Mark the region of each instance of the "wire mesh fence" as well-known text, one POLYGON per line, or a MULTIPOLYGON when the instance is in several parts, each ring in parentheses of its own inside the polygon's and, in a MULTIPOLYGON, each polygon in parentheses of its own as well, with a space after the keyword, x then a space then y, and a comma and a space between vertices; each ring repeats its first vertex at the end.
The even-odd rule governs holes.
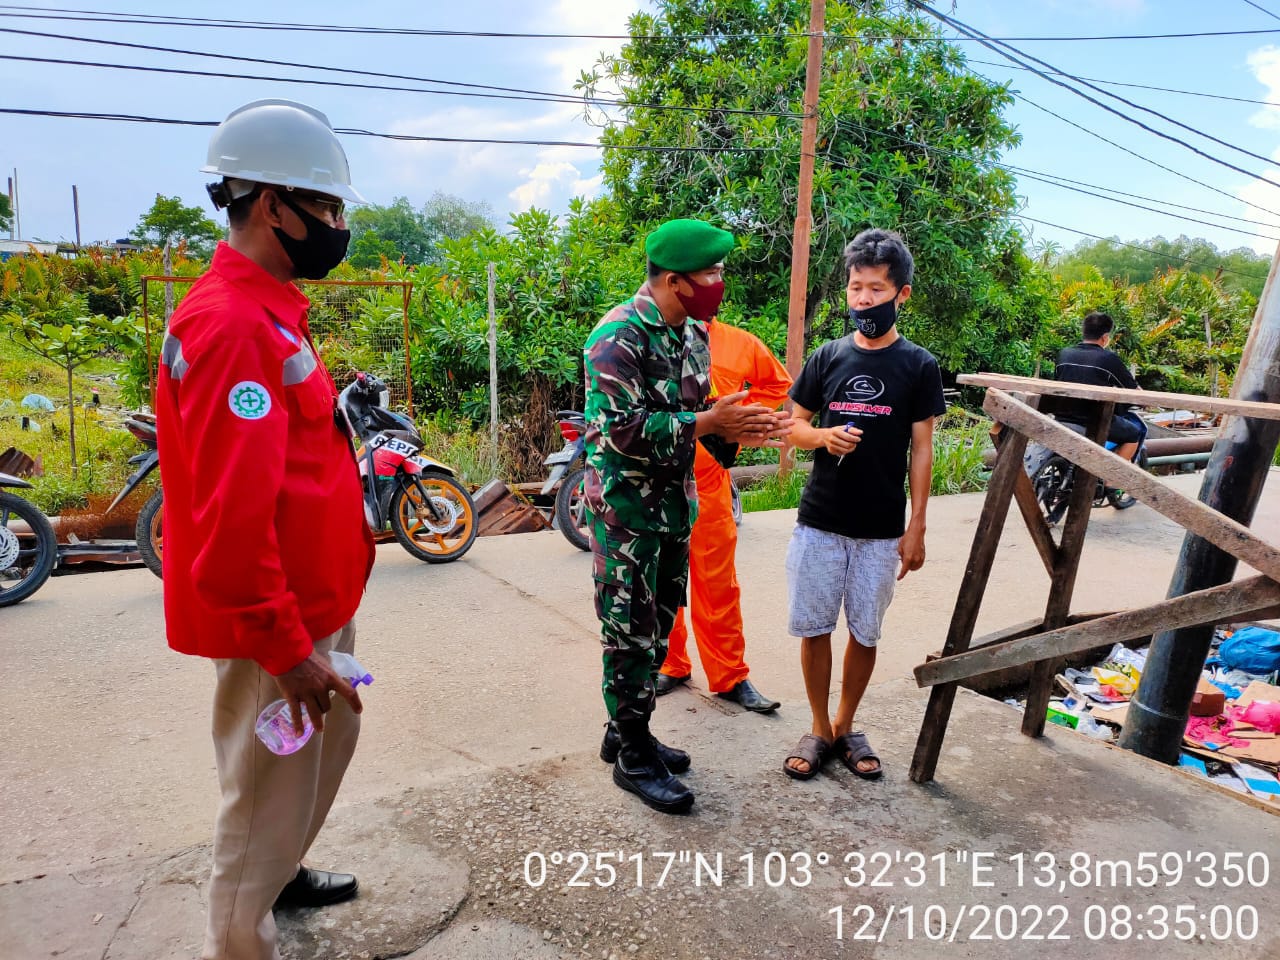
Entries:
MULTIPOLYGON (((391 396, 391 406, 413 415, 409 314, 413 283, 409 281, 325 281, 303 281, 299 285, 312 304, 307 319, 313 342, 340 389, 359 371, 375 374, 387 383, 391 396)), ((149 385, 154 408, 155 378, 160 342, 167 317, 185 296, 197 277, 152 275, 141 278, 141 296, 148 351, 149 385)))

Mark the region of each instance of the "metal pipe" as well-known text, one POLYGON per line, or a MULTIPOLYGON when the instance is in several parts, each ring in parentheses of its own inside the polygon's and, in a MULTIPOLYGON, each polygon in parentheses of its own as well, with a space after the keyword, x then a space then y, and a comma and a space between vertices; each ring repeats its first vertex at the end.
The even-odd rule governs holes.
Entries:
MULTIPOLYGON (((1163 632, 1153 639, 1138 689, 1130 703, 1119 746, 1170 764, 1177 763, 1191 703, 1212 641, 1215 624, 1163 632)), ((1200 501, 1247 526, 1251 522, 1280 438, 1280 421, 1263 421, 1234 416, 1225 419, 1202 482, 1200 501)), ((1234 399, 1280 403, 1280 291, 1277 287, 1280 252, 1277 248, 1231 392, 1234 399)), ((1238 560, 1190 533, 1185 538, 1168 594, 1170 598, 1229 582, 1234 576, 1238 560)))
POLYGON ((1153 457, 1148 457, 1144 463, 1148 467, 1152 466, 1173 465, 1189 463, 1203 464, 1209 462, 1212 454, 1207 452, 1201 453, 1182 454, 1153 457))

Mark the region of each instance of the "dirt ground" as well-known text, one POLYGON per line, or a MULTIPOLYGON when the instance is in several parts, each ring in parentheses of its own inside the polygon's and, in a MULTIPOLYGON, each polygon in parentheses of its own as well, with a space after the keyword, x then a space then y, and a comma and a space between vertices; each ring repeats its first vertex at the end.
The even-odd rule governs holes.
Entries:
MULTIPOLYGON (((1055 727, 1040 741, 1023 738, 1011 707, 961 691, 934 784, 914 785, 905 776, 927 694, 917 689, 910 670, 942 643, 981 502, 980 496, 936 498, 929 507, 928 564, 900 584, 860 721, 880 751, 888 771, 881 783, 863 783, 836 765, 810 784, 785 779, 780 761, 808 723, 794 640, 786 635, 782 561, 794 512, 747 515, 740 532, 739 567, 753 681, 784 707, 763 718, 709 696, 695 662, 693 685, 659 700, 655 730, 695 756, 689 782, 699 798, 689 817, 662 817, 614 787, 597 755, 603 717, 589 559, 552 532, 481 540, 463 561, 445 566, 422 565, 393 544, 383 546, 360 616, 357 652, 377 679, 367 694, 361 744, 312 861, 361 875, 362 896, 329 911, 281 917, 285 957, 755 958, 1041 956, 1079 960, 1130 955, 1189 904, 1185 927, 1159 941, 1168 956, 1280 957, 1280 818, 1210 791, 1183 774, 1055 727), (1131 874, 1151 857, 1184 875, 1173 885, 1144 886, 1131 874), (1255 866, 1255 881, 1229 886, 1221 874, 1228 853, 1255 866), (1041 887, 1025 868, 1038 853, 1053 854, 1053 876, 1041 887), (1197 884, 1201 853, 1220 869, 1214 883, 1197 884)), ((0 613, 0 668, 11 684, 0 710, 5 735, 0 760, 0 922, 7 958, 173 958, 197 956, 216 784, 208 732, 212 668, 165 648, 160 583, 141 569, 54 579, 31 600, 0 613)), ((1076 610, 1117 609, 1163 597, 1182 537, 1177 528, 1141 505, 1127 511, 1095 510, 1077 590, 1076 610)), ((1011 516, 978 631, 995 629, 1040 615, 1049 585, 1029 540, 1011 516)), ((1273 471, 1253 529, 1280 542, 1280 471, 1273 471)), ((1199 478, 1185 476, 1172 483, 1193 494, 1199 478)))

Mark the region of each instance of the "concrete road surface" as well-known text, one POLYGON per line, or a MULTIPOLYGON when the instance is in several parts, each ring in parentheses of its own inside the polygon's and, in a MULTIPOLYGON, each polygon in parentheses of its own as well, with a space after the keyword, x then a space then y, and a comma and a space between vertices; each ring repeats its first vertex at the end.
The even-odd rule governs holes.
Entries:
MULTIPOLYGON (((1015 709, 961 690, 934 784, 914 786, 905 775, 927 697, 911 680, 911 669, 942 644, 982 497, 960 495, 931 502, 926 567, 900 583, 860 721, 886 762, 883 781, 863 783, 835 762, 815 781, 797 784, 782 775, 781 760, 809 724, 795 641, 786 635, 782 560, 795 513, 748 514, 740 531, 739 562, 753 681, 785 705, 775 716, 756 716, 708 695, 696 663, 693 684, 659 700, 655 731, 694 754, 695 812, 683 819, 657 815, 614 787, 597 755, 603 715, 589 559, 553 532, 484 539, 459 563, 429 567, 384 544, 359 616, 358 654, 377 679, 367 693, 361 745, 313 857, 315 865, 358 872, 363 894, 349 905, 280 917, 285 957, 548 958, 1050 957, 1083 960, 1131 955, 1152 939, 1166 957, 1280 958, 1280 819, 1162 766, 1053 727, 1041 741, 1022 738, 1015 709)), ((212 666, 166 650, 159 581, 142 569, 55 578, 31 600, 0 612, 0 675, 7 679, 0 758, 0 956, 13 959, 196 958, 217 790, 209 732, 212 666)), ((1182 537, 1178 528, 1142 506, 1094 511, 1074 609, 1120 609, 1163 597, 1182 537)), ((979 626, 980 633, 1041 615, 1049 583, 1016 515, 1010 518, 979 626)), ((1280 472, 1273 472, 1253 529, 1280 543, 1280 472)), ((1198 477, 1172 481, 1194 495, 1198 477)))

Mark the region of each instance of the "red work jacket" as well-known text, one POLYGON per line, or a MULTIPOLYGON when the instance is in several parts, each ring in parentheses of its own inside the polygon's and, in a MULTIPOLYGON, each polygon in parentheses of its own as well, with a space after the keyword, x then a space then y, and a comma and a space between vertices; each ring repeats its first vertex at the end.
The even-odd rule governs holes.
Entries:
POLYGON ((360 481, 348 438, 334 422, 336 388, 310 342, 306 319, 309 301, 294 285, 279 282, 259 266, 224 243, 217 247, 209 270, 193 286, 174 313, 165 336, 156 394, 160 464, 165 499, 163 521, 164 602, 169 646, 181 652, 209 658, 251 658, 274 676, 288 671, 312 653, 313 642, 339 630, 355 615, 373 560, 373 542, 364 519, 360 481))

